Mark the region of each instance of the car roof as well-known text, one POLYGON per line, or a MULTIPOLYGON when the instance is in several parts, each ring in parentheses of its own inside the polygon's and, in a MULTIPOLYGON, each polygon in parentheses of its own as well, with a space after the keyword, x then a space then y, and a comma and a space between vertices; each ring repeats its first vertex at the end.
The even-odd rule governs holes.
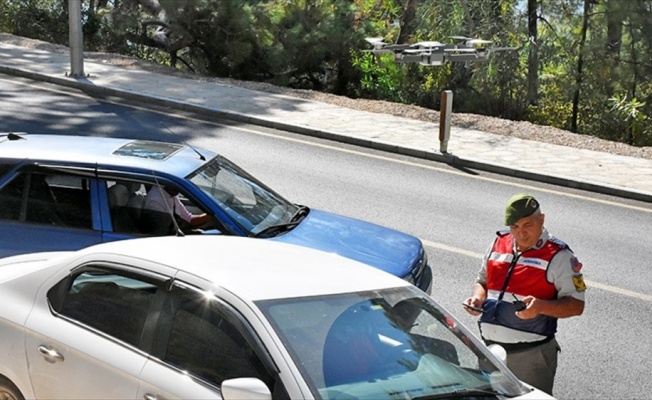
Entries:
POLYGON ((410 285, 406 281, 367 265, 338 255, 296 245, 258 239, 228 236, 189 235, 182 237, 173 236, 130 239, 96 245, 80 251, 86 261, 88 253, 123 256, 147 260, 192 274, 225 289, 248 301, 354 292, 410 285))
POLYGON ((86 136, 32 134, 19 135, 25 139, 0 141, 0 158, 19 159, 28 159, 45 162, 65 162, 65 164, 94 164, 118 167, 122 169, 143 169, 163 172, 178 176, 185 176, 194 171, 206 162, 216 156, 216 153, 203 149, 193 148, 185 144, 166 142, 104 137, 86 136), (202 160, 197 151, 206 159, 202 160))

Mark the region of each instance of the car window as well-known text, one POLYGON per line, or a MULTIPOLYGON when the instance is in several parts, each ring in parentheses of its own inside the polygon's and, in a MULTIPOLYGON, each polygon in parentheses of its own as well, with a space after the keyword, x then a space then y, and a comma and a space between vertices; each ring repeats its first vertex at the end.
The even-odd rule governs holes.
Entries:
POLYGON ((85 178, 67 175, 32 173, 21 173, 0 190, 0 218, 42 224, 90 229, 92 228, 92 219, 90 195, 90 181, 85 178))
POLYGON ((244 230, 253 234, 260 232, 269 226, 288 222, 297 210, 297 206, 291 203, 273 191, 239 167, 225 158, 217 156, 187 178, 206 194, 244 230))
POLYGON ((15 166, 16 165, 12 163, 0 162, 0 176, 1 178, 4 174, 15 166))
POLYGON ((124 181, 105 181, 107 192, 109 208, 113 231, 119 233, 136 234, 145 233, 145 229, 142 221, 142 211, 147 190, 144 184, 138 182, 124 181))
POLYGON ((158 288, 153 282, 135 278, 131 276, 117 272, 93 270, 81 273, 73 277, 64 294, 62 302, 58 300, 60 293, 56 290, 51 290, 48 294, 51 303, 60 314, 80 322, 104 333, 134 346, 138 346, 143 328, 151 305, 158 288))
POLYGON ((414 398, 417 392, 422 399, 431 396, 435 398, 454 397, 456 392, 468 390, 499 390, 510 398, 523 393, 524 387, 478 343, 472 340, 470 332, 415 288, 409 287, 366 292, 263 301, 256 303, 268 318, 316 396, 325 399, 339 398, 342 393, 364 394, 364 398, 414 398))
POLYGON ((177 304, 176 311, 173 316, 167 347, 164 357, 165 361, 179 368, 195 375, 218 386, 226 379, 242 377, 252 377, 260 379, 273 389, 273 379, 249 343, 227 316, 216 300, 192 290, 176 287, 173 291, 177 304))

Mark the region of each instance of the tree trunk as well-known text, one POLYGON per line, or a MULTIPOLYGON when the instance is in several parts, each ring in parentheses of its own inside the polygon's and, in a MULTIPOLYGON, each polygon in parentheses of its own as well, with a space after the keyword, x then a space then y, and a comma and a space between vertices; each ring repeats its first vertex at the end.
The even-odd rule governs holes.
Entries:
POLYGON ((591 4, 591 0, 584 0, 583 21, 581 31, 581 35, 578 52, 578 57, 575 86, 575 92, 573 98, 572 109, 571 132, 578 133, 578 118, 580 98, 580 92, 583 75, 583 58, 588 26, 589 15, 591 4))
POLYGON ((619 54, 621 49, 624 17, 622 0, 606 0, 607 34, 607 52, 616 58, 619 54))
MULTIPOLYGON (((607 40, 605 52, 605 65, 608 71, 608 77, 613 76, 619 62, 619 58, 622 45, 622 39, 625 14, 623 8, 622 0, 608 0, 605 4, 606 8, 607 30, 607 40)), ((605 90, 608 97, 614 96, 614 81, 608 78, 605 83, 605 90)))
POLYGON ((397 43, 401 44, 410 42, 410 39, 415 29, 415 22, 416 11, 418 4, 418 0, 404 0, 403 11, 401 18, 400 25, 400 31, 397 43))
POLYGON ((538 28, 537 24, 538 20, 538 0, 528 0, 527 19, 528 17, 528 34, 530 42, 529 44, 527 85, 528 104, 535 105, 538 101, 538 90, 539 86, 538 77, 539 60, 538 55, 538 45, 537 41, 538 37, 538 28))

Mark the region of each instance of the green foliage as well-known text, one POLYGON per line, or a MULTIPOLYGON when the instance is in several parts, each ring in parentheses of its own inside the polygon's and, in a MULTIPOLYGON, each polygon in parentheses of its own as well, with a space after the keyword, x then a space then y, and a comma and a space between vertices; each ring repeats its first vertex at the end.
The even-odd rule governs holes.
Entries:
POLYGON ((617 138, 622 141, 632 145, 652 145, 652 128, 650 125, 650 118, 642 112, 645 103, 639 101, 635 98, 628 100, 626 96, 616 95, 608 100, 609 108, 610 113, 615 117, 614 119, 623 127, 624 137, 617 138))
POLYGON ((23 0, 19 1, 7 1, 4 5, 2 15, 3 21, 2 25, 4 30, 16 35, 37 39, 59 44, 67 44, 69 39, 68 30, 67 0, 23 0))
POLYGON ((359 97, 374 99, 384 99, 392 101, 400 101, 401 99, 399 88, 403 79, 403 75, 401 70, 397 64, 393 62, 393 57, 386 55, 381 56, 381 63, 378 63, 375 56, 371 53, 367 52, 351 51, 352 63, 355 68, 359 69, 361 74, 360 85, 360 91, 355 94, 359 97))
POLYGON ((10 15, 13 14, 13 10, 10 4, 10 0, 0 0, 0 32, 8 32, 11 28, 11 20, 10 15))
POLYGON ((526 114, 527 120, 536 124, 556 127, 562 129, 567 129, 572 113, 572 104, 569 102, 563 102, 559 100, 567 98, 562 93, 562 88, 557 85, 544 85, 542 93, 536 105, 527 105, 526 114))
POLYGON ((570 100, 573 94, 574 83, 572 71, 567 71, 565 64, 552 61, 544 64, 542 72, 539 76, 540 82, 540 91, 537 103, 532 105, 527 106, 524 118, 536 124, 552 126, 562 129, 569 129, 572 112, 572 105, 570 100))
MULTIPOLYGON (((343 95, 401 102, 437 108, 442 90, 454 91, 454 111, 491 115, 569 129, 576 120, 578 132, 637 145, 651 145, 652 78, 652 0, 603 0, 589 2, 586 11, 584 0, 539 0, 537 41, 528 37, 526 2, 520 0, 159 0, 167 15, 166 25, 145 23, 159 18, 135 0, 108 0, 103 8, 96 8, 98 0, 81 0, 85 50, 115 52, 167 64, 171 63, 171 53, 181 57, 193 70, 210 75, 271 82, 280 85, 332 92, 343 95), (364 37, 381 37, 388 42, 413 43, 426 40, 449 42, 452 35, 491 39, 494 46, 515 46, 518 51, 492 52, 486 62, 426 67, 416 64, 398 64, 387 54, 378 58, 362 50, 370 48, 364 37), (152 32, 163 29, 167 33, 173 52, 151 46, 152 32), (536 87, 530 84, 529 66, 536 53, 536 87), (584 19, 588 21, 585 40, 581 36, 584 19), (538 91, 532 100, 528 91, 538 91)), ((68 0, 0 0, 0 30, 22 36, 63 44, 68 42, 68 0)))

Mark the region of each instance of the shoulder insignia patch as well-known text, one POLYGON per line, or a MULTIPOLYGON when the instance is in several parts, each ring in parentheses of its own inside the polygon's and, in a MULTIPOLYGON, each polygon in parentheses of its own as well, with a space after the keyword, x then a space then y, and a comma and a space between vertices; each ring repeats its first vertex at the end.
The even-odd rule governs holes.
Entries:
POLYGON ((573 283, 575 287, 578 292, 584 292, 587 288, 583 278, 583 274, 579 274, 574 276, 573 277, 573 283))
POLYGON ((582 268, 583 264, 576 258, 578 257, 573 256, 570 261, 571 263, 572 270, 576 273, 579 273, 582 268))

